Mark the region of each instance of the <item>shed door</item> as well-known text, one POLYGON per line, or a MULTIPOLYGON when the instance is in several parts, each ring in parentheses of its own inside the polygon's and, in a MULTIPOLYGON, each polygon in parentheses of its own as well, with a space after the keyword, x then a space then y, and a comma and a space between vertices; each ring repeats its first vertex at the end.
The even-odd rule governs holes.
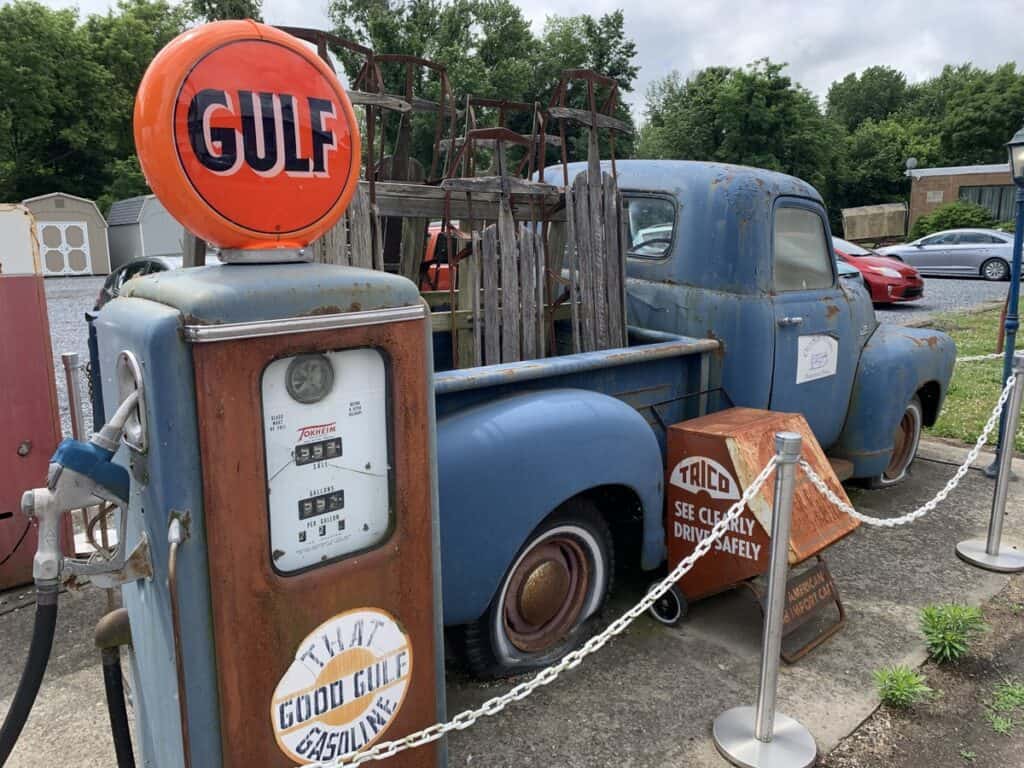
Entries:
POLYGON ((92 275, 91 258, 89 247, 87 222, 77 221, 75 222, 37 222, 37 230, 43 274, 47 276, 60 275, 92 275))

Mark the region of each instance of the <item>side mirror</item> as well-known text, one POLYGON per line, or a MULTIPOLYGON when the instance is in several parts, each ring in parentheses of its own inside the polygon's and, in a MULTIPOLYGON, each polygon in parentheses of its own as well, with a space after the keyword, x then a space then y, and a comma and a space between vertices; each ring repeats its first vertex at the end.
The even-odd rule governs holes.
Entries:
POLYGON ((913 242, 914 247, 919 248, 923 247, 923 243, 919 242, 915 242, 914 244, 913 242))

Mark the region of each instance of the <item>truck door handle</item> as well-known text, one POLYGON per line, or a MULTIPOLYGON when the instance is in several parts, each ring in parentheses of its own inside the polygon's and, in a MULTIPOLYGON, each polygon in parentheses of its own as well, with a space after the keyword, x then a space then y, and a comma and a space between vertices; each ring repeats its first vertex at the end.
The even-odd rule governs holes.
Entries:
POLYGON ((793 326, 800 326, 803 322, 804 318, 799 316, 789 316, 785 317, 782 317, 777 320, 777 324, 782 327, 793 326))

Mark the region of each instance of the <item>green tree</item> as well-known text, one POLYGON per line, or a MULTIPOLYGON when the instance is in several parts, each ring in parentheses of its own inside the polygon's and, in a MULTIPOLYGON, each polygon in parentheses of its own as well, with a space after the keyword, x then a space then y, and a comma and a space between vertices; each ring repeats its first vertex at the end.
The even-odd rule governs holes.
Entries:
POLYGON ((762 59, 743 69, 715 68, 703 70, 685 82, 676 74, 654 84, 648 93, 647 108, 649 124, 641 138, 640 155, 652 157, 697 159, 744 164, 792 173, 821 188, 836 164, 836 147, 839 142, 838 128, 824 118, 813 95, 783 74, 785 65, 762 59))
POLYGON ((262 0, 191 0, 190 5, 193 14, 198 18, 208 21, 239 19, 253 19, 261 22, 262 0))
POLYGON ((0 199, 15 200, 59 190, 94 198, 104 187, 102 169, 115 148, 116 117, 106 107, 106 96, 115 83, 111 73, 95 61, 93 45, 78 23, 76 10, 52 10, 38 3, 18 0, 0 9, 0 106, 0 199))
POLYGON ((859 76, 852 72, 840 81, 833 82, 828 92, 826 114, 837 121, 849 131, 853 131, 865 120, 881 121, 901 109, 907 103, 908 89, 905 74, 887 66, 874 66, 866 69, 859 76))

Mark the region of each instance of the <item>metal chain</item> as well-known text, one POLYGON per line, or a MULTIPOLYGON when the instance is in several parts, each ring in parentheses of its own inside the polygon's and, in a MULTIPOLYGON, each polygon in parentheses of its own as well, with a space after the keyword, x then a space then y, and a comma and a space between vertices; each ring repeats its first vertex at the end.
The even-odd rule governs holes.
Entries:
POLYGON ((1004 406, 1016 381, 1016 374, 1011 374, 983 430, 963 462, 943 488, 938 491, 932 499, 911 512, 896 518, 876 518, 862 514, 839 498, 805 460, 801 459, 800 466, 811 482, 824 497, 843 512, 866 524, 881 527, 894 527, 912 522, 934 510, 958 485, 980 453, 981 449, 987 442, 991 433, 997 426, 1004 406))
POLYGON ((326 763, 316 763, 317 768, 346 768, 374 760, 386 759, 400 752, 436 741, 449 732, 467 729, 481 718, 496 715, 513 702, 523 700, 540 687, 550 684, 565 671, 577 668, 585 658, 601 649, 614 637, 622 633, 637 618, 645 612, 658 600, 710 550, 711 546, 727 532, 732 522, 742 514, 749 502, 761 488, 774 469, 777 459, 773 456, 758 475, 720 521, 714 525, 708 536, 701 540, 693 551, 685 558, 655 587, 648 591, 642 600, 579 648, 567 654, 558 663, 544 669, 525 682, 514 687, 504 694, 490 699, 476 709, 463 711, 444 723, 437 723, 400 739, 381 743, 367 750, 346 755, 326 763))

